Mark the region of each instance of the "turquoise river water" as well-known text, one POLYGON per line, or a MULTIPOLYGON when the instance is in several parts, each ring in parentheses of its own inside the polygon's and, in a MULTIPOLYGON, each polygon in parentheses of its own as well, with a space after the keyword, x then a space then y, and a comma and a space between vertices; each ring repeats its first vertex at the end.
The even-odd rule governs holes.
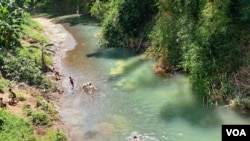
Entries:
POLYGON ((99 49, 97 36, 101 29, 97 24, 79 24, 74 25, 64 24, 64 26, 73 36, 77 44, 74 49, 68 51, 63 61, 64 74, 72 76, 75 81, 75 87, 72 91, 67 78, 65 78, 62 83, 66 87, 61 99, 60 110, 60 114, 72 141, 130 141, 131 136, 138 135, 142 141, 221 141, 221 124, 250 124, 250 118, 242 116, 228 109, 207 109, 200 105, 192 94, 187 78, 183 75, 176 75, 171 78, 162 78, 154 74, 152 70, 152 66, 154 62, 143 60, 141 56, 134 54, 123 49, 114 49, 116 48, 103 49, 99 49), (93 97, 81 91, 80 86, 90 81, 98 88, 93 97))

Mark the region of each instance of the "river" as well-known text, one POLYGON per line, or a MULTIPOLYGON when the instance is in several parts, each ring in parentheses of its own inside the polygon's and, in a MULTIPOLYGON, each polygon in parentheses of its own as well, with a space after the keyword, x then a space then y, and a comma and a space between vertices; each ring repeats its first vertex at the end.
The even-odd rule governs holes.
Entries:
POLYGON ((199 104, 196 99, 192 94, 188 80, 186 76, 178 74, 170 78, 163 78, 158 76, 153 73, 152 68, 153 62, 146 60, 140 55, 132 53, 123 49, 110 48, 106 49, 100 49, 98 43, 98 35, 101 29, 99 25, 92 22, 86 22, 74 24, 64 23, 64 27, 72 34, 77 44, 73 49, 68 51, 62 61, 65 75, 72 77, 75 81, 75 86, 72 91, 67 77, 62 80, 65 90, 60 102, 60 114, 72 141, 130 141, 130 138, 136 135, 140 137, 141 141, 221 141, 221 124, 250 124, 250 118, 242 116, 228 109, 208 109, 199 104), (81 91, 80 86, 91 81, 97 88, 97 90, 93 97, 81 91))

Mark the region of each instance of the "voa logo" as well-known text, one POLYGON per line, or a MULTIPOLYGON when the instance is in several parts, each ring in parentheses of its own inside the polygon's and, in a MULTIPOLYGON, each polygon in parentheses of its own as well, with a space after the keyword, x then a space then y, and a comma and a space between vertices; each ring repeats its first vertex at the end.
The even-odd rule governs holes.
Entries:
POLYGON ((230 135, 235 136, 246 136, 246 133, 244 129, 239 129, 241 130, 237 129, 226 129, 226 132, 228 136, 232 136, 230 135))

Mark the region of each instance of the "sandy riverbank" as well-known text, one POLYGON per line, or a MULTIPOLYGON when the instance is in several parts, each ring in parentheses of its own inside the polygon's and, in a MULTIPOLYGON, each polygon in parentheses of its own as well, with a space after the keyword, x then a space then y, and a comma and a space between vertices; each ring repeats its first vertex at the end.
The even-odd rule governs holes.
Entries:
POLYGON ((51 49, 55 51, 55 53, 52 57, 54 65, 55 68, 59 70, 63 70, 62 65, 62 59, 64 58, 67 51, 72 49, 75 47, 76 43, 72 35, 60 24, 56 24, 53 19, 49 19, 38 17, 40 18, 34 18, 34 20, 41 24, 43 27, 43 34, 49 38, 50 42, 51 43, 55 45, 51 49))
MULTIPOLYGON (((49 43, 54 44, 54 45, 52 48, 53 51, 55 51, 55 55, 54 53, 52 57, 53 61, 53 67, 60 71, 65 77, 64 77, 59 81, 57 81, 58 85, 62 92, 65 88, 66 87, 62 85, 62 79, 66 79, 68 78, 64 72, 64 70, 62 64, 62 60, 65 56, 67 51, 72 49, 75 47, 76 43, 76 42, 72 35, 60 24, 56 24, 53 19, 48 19, 41 17, 33 19, 36 21, 42 25, 43 29, 43 34, 48 37, 50 41, 49 43)), ((51 95, 50 102, 52 102, 58 110, 59 112, 60 108, 59 104, 60 100, 60 97, 62 93, 58 93, 55 95, 51 95)), ((64 129, 64 130, 68 137, 68 141, 70 141, 67 131, 63 123, 60 121, 61 128, 64 129)))

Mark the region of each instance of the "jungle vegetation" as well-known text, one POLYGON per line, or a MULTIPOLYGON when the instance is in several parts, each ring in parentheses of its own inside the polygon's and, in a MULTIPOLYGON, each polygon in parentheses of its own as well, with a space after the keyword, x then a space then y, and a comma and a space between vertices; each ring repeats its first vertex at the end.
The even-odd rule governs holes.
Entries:
MULTIPOLYGON (((4 78, 17 81, 23 81, 33 85, 41 85, 46 88, 50 86, 48 81, 42 76, 43 68, 42 55, 44 44, 40 44, 40 48, 29 48, 21 45, 20 39, 25 38, 38 43, 44 43, 45 39, 36 35, 31 38, 29 34, 24 33, 36 27, 38 31, 40 26, 33 26, 34 22, 29 22, 29 15, 26 11, 33 12, 39 11, 62 12, 72 12, 82 14, 89 14, 101 20, 101 24, 102 30, 100 42, 101 47, 122 47, 141 52, 151 59, 155 60, 157 64, 154 71, 161 74, 182 72, 187 74, 195 94, 211 105, 226 104, 234 104, 236 107, 250 109, 250 41, 250 0, 20 0, 13 3, 9 0, 2 0, 0 3, 0 49, 1 47, 0 60, 1 72, 4 78), (20 65, 20 62, 33 64, 28 66, 20 65), (31 75, 27 76, 28 70, 31 75), (23 70, 17 72, 14 70, 23 70)), ((8 80, 1 80, 1 88, 8 84, 8 80)))
MULTIPOLYGON (((46 47, 49 47, 48 39, 40 34, 42 27, 34 21, 28 12, 24 10, 26 5, 22 5, 27 1, 16 0, 18 1, 2 0, 0 2, 0 98, 8 89, 13 87, 13 83, 15 84, 21 82, 45 91, 50 91, 54 87, 52 82, 43 74, 48 71, 47 68, 52 64, 52 60, 46 52, 46 47), (29 45, 33 44, 33 46, 29 45)), ((57 112, 54 106, 43 99, 43 97, 37 97, 36 104, 36 110, 31 107, 29 103, 23 104, 23 110, 26 115, 26 118, 11 113, 5 108, 0 107, 0 140, 11 141, 37 141, 41 140, 60 141, 66 141, 67 139, 66 135, 61 131, 48 131, 48 133, 41 137, 34 134, 33 130, 37 127, 42 128, 46 128, 51 126, 54 121, 58 121, 57 112)), ((16 93, 18 101, 24 101, 25 99, 21 93, 16 93)), ((27 93, 31 95, 33 93, 27 93)))
POLYGON ((69 0, 62 1, 54 0, 38 0, 34 2, 32 6, 37 9, 46 8, 46 10, 50 10, 53 4, 63 6, 65 10, 72 9, 71 12, 78 12, 81 14, 88 13, 92 16, 100 20, 102 28, 100 42, 101 47, 122 47, 141 52, 151 59, 155 60, 157 63, 154 68, 154 71, 159 74, 171 74, 180 72, 187 74, 195 94, 202 99, 203 102, 212 106, 230 104, 240 108, 250 109, 249 85, 250 87, 250 55, 249 51, 250 45, 250 35, 248 34, 250 30, 250 0, 145 0, 79 0, 75 1, 69 0))
POLYGON ((250 103, 249 91, 250 81, 250 35, 248 34, 250 30, 250 1, 246 0, 165 0, 108 0, 106 1, 96 0, 90 11, 92 15, 100 19, 102 24, 102 31, 101 46, 108 47, 122 47, 131 48, 135 50, 141 51, 150 58, 155 60, 159 63, 155 66, 155 71, 161 73, 170 73, 183 72, 187 73, 194 92, 198 96, 206 103, 211 105, 228 104, 232 104, 237 107, 250 109, 250 103))

